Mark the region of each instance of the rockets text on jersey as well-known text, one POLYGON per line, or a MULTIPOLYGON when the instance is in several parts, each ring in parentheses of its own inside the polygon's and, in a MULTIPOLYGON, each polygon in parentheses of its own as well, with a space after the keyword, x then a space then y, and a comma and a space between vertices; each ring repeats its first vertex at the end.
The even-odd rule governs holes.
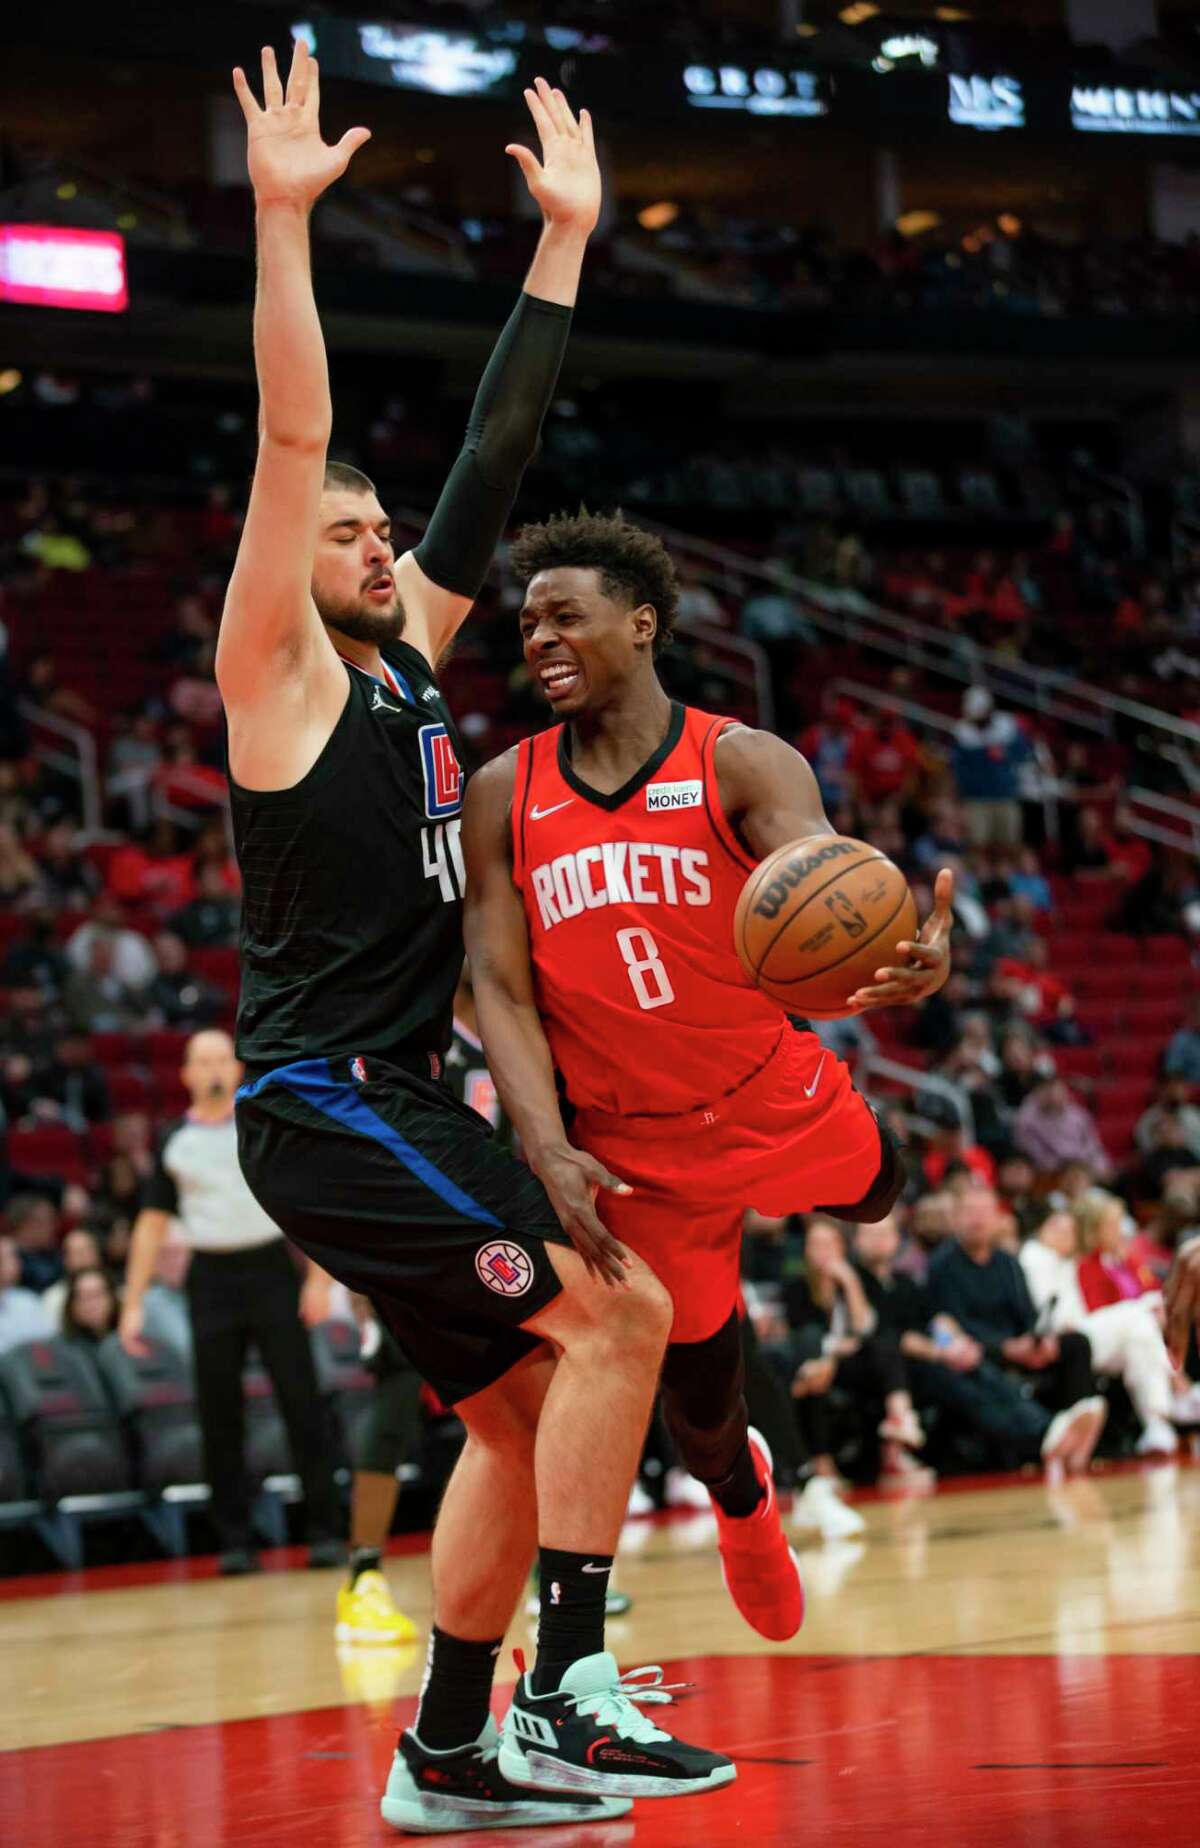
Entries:
POLYGON ((733 948, 733 913, 743 883, 755 865, 720 809, 713 748, 729 721, 673 703, 664 743, 621 790, 608 795, 591 789, 573 770, 565 728, 546 731, 520 745, 513 807, 514 879, 525 904, 539 1013, 569 1098, 577 1108, 634 1115, 676 1115, 729 1091, 769 1058, 784 1025, 780 1008, 751 985, 733 948))

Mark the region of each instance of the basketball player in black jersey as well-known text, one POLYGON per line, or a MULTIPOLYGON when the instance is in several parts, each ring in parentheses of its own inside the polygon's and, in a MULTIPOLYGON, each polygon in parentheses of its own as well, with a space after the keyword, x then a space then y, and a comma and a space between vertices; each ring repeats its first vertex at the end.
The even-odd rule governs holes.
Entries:
POLYGON ((231 800, 244 892, 238 1050, 248 1069, 238 1104, 239 1151, 247 1180, 269 1214, 317 1264, 369 1298, 412 1362, 462 1415, 468 1440, 446 1493, 433 1543, 435 1623, 416 1728, 402 1735, 381 1809, 387 1822, 428 1832, 620 1815, 631 1797, 707 1790, 734 1778, 731 1761, 676 1741, 639 1712, 603 1643, 604 1592, 670 1323, 670 1300, 646 1266, 607 1235, 594 1209, 595 1190, 622 1184, 590 1158, 562 1146, 542 1153, 536 1175, 496 1147, 484 1123, 440 1083, 460 958, 462 780, 456 740, 433 670, 480 588, 554 389, 600 189, 590 122, 541 80, 526 95, 543 155, 511 147, 546 222, 524 291, 486 369, 463 445, 420 545, 396 561, 386 515, 366 478, 326 463, 332 404, 309 263, 307 213, 369 136, 355 127, 333 148, 320 139, 316 66, 298 40, 285 95, 270 50, 263 52, 264 107, 237 71, 257 213, 258 281, 254 329, 262 428, 253 488, 221 626, 216 671, 228 717, 231 800), (520 1758, 525 1792, 502 1775, 488 1702, 494 1663, 536 1550, 544 1588, 534 1685, 541 1698, 520 1758))

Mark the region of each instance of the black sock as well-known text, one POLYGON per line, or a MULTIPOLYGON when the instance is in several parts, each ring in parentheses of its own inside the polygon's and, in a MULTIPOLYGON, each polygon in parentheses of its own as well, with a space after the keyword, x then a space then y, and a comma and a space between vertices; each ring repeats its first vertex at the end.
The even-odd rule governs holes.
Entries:
POLYGON ((533 1693, 546 1693, 558 1688, 564 1669, 579 1659, 604 1650, 605 1602, 614 1556, 597 1553, 576 1553, 541 1547, 539 1554, 539 1582, 540 1604, 536 1662, 532 1679, 533 1693))
POLYGON ((503 1639, 481 1642, 458 1639, 434 1626, 431 1631, 426 1671, 414 1730, 420 1743, 431 1750, 450 1751, 476 1742, 486 1723, 495 1668, 503 1639))
POLYGON ((741 1450, 732 1470, 723 1478, 707 1485, 714 1500, 723 1513, 735 1518, 742 1518, 751 1515, 764 1499, 765 1491, 757 1476, 753 1457, 748 1442, 743 1442, 741 1450))
POLYGON ((382 1549, 378 1547, 360 1546, 352 1546, 349 1562, 349 1583, 352 1589, 361 1573, 369 1571, 377 1571, 381 1569, 382 1559, 382 1549))

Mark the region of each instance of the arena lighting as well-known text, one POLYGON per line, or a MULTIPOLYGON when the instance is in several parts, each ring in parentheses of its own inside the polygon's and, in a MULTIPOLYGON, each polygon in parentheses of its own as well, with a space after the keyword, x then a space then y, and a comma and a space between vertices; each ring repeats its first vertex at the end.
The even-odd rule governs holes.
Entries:
POLYGON ((940 226, 942 222, 940 214, 927 209, 913 209, 903 214, 897 219, 895 228, 906 238, 912 239, 940 226))
POLYGON ((1147 87, 1096 85, 1075 82, 1072 87, 1070 103, 1072 127, 1078 131, 1094 133, 1185 136, 1200 136, 1200 92, 1189 90, 1178 91, 1147 87))
POLYGON ((731 64, 713 66, 693 64, 684 68, 683 79, 688 104, 692 107, 744 111, 752 114, 818 117, 828 114, 828 105, 819 92, 819 79, 814 73, 793 68, 763 67, 753 69, 731 64))
POLYGON ((0 225, 0 301, 112 312, 123 312, 128 306, 124 239, 119 233, 29 224, 0 225))
POLYGON ((410 26, 361 23, 356 27, 363 56, 386 64, 396 85, 452 96, 484 95, 515 72, 519 58, 515 50, 490 46, 471 36, 410 26))
POLYGON ((676 203, 669 201, 661 201, 643 208, 637 215, 639 224, 646 230, 655 231, 664 229, 675 221, 679 215, 679 208, 676 203))
POLYGON ((997 220, 998 228, 1007 237, 1016 237, 1022 230, 1022 221, 1012 213, 1001 213, 997 220))
POLYGON ((854 4, 849 5, 842 9, 839 15, 841 22, 849 26, 861 24, 880 13, 880 7, 867 0, 855 0, 854 4))
POLYGON ((17 368, 7 368, 0 371, 0 396, 7 395, 16 390, 22 382, 23 375, 17 368))
POLYGON ((1021 81, 1008 75, 985 76, 977 74, 962 76, 952 73, 949 77, 948 115, 951 123, 987 132, 1025 127, 1025 101, 1021 81))

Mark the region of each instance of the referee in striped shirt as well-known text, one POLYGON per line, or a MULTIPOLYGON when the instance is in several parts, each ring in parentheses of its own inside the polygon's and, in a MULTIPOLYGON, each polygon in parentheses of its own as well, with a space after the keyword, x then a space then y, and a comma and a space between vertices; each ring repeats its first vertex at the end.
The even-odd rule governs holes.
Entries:
POLYGON ((182 1075, 192 1106, 164 1135, 133 1233, 120 1325, 120 1340, 131 1355, 142 1353, 143 1298, 174 1216, 193 1251, 186 1286, 193 1339, 197 1404, 222 1574, 240 1574, 258 1569, 250 1522, 250 1491, 245 1462, 245 1412, 242 1376, 249 1346, 253 1342, 273 1385, 306 1501, 310 1567, 336 1566, 346 1557, 339 1535, 340 1512, 308 1329, 327 1313, 328 1278, 311 1264, 303 1285, 281 1231, 264 1213, 244 1182, 238 1158, 233 1098, 242 1073, 229 1034, 202 1031, 188 1041, 182 1075))

